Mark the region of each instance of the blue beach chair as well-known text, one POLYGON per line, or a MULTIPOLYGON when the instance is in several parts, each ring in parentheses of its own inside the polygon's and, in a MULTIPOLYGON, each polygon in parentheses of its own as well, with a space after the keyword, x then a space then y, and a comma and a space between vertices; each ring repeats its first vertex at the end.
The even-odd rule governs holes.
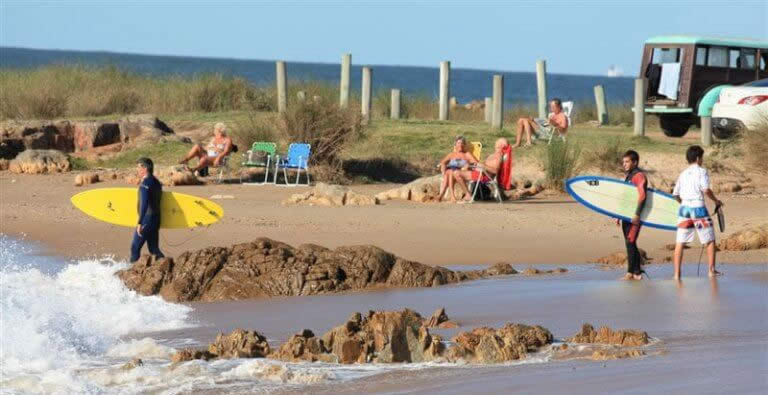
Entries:
POLYGON ((286 187, 287 186, 295 186, 304 185, 309 186, 310 182, 309 177, 310 177, 309 172, 308 162, 311 152, 311 148, 310 144, 304 143, 291 143, 285 158, 278 157, 275 163, 275 173, 273 183, 277 184, 276 180, 278 172, 282 167, 286 187), (289 183, 287 175, 287 169, 292 169, 296 171, 296 179, 295 183, 289 183), (306 173, 306 184, 300 184, 300 178, 302 170, 306 173))

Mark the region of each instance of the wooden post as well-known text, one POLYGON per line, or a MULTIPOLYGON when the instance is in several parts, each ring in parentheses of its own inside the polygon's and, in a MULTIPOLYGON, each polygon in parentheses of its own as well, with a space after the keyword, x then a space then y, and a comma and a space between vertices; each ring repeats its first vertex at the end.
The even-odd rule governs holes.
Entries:
POLYGON ((536 63, 537 91, 538 93, 538 117, 542 119, 547 119, 547 92, 546 69, 546 60, 538 60, 536 63))
POLYGON ((647 81, 643 78, 635 79, 634 86, 634 136, 645 136, 645 113, 644 109, 645 105, 645 94, 647 81))
POLYGON ((298 91, 297 94, 297 100, 301 102, 305 101, 306 95, 305 91, 298 91))
POLYGON ((391 89, 391 103, 390 107, 391 113, 391 119, 400 119, 400 97, 401 93, 399 89, 391 89))
POLYGON ((491 97, 485 97, 484 104, 484 116, 485 122, 490 124, 492 120, 492 111, 493 101, 491 97))
POLYGON ((604 89, 602 85, 596 85, 594 88, 594 92, 595 96, 598 121, 598 125, 606 125, 608 122, 608 117, 605 99, 604 89))
POLYGON ((444 61, 440 63, 439 101, 439 120, 448 120, 449 116, 449 107, 450 85, 450 61, 444 61))
POLYGON ((713 142, 711 116, 702 116, 701 119, 701 142, 704 147, 708 147, 712 145, 713 142))
POLYGON ((347 54, 342 55, 341 67, 340 88, 340 108, 347 108, 349 99, 350 79, 351 58, 351 54, 347 53, 347 54))
POLYGON ((371 91, 372 69, 369 67, 362 67, 362 85, 361 114, 362 114, 364 123, 368 124, 370 120, 371 104, 371 91))
POLYGON ((503 96, 503 75, 498 74, 493 76, 493 106, 492 123, 492 127, 498 129, 502 129, 503 125, 503 105, 504 101, 503 96))
POLYGON ((285 61, 276 61, 276 71, 277 93, 277 100, 278 112, 281 113, 285 112, 287 105, 287 98, 286 93, 287 89, 285 61))

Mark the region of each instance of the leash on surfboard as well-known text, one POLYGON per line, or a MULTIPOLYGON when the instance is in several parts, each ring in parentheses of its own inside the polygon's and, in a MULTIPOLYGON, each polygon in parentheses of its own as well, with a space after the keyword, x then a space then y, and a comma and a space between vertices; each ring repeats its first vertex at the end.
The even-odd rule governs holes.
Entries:
MULTIPOLYGON (((202 236, 200 235, 206 234, 209 229, 211 224, 207 225, 206 225, 202 232, 196 232, 196 233, 180 242, 176 243, 171 243, 166 239, 162 233, 160 235, 163 241, 166 245, 167 246, 173 248, 181 246, 196 238, 202 236)), ((194 230, 194 228, 193 228, 189 230, 194 230)))

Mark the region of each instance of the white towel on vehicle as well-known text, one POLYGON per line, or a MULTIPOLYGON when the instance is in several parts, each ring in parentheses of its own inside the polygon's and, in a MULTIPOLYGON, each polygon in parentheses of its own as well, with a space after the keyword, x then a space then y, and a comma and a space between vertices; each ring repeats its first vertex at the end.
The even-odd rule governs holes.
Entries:
POLYGON ((672 100, 676 100, 677 98, 680 73, 680 63, 663 63, 662 68, 658 91, 658 93, 663 95, 672 100))

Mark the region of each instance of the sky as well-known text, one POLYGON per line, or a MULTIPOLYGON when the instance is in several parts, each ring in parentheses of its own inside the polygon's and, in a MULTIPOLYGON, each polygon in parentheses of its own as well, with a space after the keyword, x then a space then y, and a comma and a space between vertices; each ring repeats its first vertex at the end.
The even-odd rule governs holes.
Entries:
POLYGON ((40 1, 0 0, 0 46, 47 49, 92 50, 148 54, 337 63, 344 52, 352 53, 353 63, 361 65, 407 65, 437 67, 440 61, 450 60, 452 67, 510 71, 534 71, 536 59, 546 59, 548 72, 571 74, 604 75, 612 65, 625 75, 637 75, 644 40, 655 35, 684 34, 744 37, 768 40, 768 1, 720 0, 676 1, 672 0, 612 1, 545 0, 533 1, 450 0, 330 1, 170 1, 92 1, 88 0, 40 1))

